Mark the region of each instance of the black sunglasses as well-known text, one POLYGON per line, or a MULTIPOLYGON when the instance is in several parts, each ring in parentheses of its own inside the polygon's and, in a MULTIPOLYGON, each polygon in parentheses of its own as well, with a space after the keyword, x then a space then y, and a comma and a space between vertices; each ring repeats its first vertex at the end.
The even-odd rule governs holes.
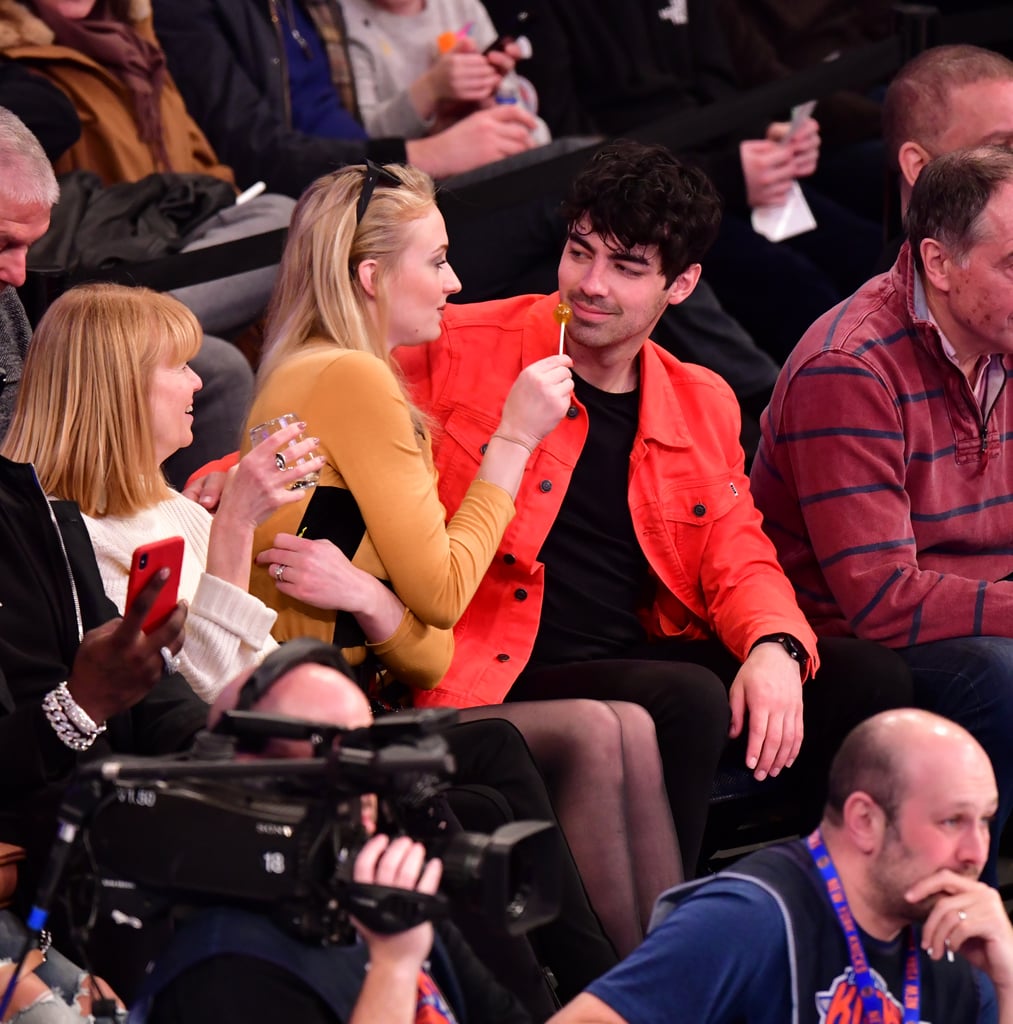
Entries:
POLYGON ((384 167, 368 159, 365 161, 366 172, 356 210, 356 217, 357 225, 360 224, 375 190, 379 183, 392 187, 398 187, 403 184, 402 180, 384 167))

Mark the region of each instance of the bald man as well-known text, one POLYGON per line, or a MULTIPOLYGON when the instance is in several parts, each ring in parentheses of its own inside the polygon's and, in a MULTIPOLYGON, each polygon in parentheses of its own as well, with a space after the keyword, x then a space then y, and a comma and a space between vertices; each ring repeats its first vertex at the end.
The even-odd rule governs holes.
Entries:
POLYGON ((1013 932, 997 892, 977 879, 988 853, 990 823, 999 799, 990 760, 975 739, 959 725, 924 711, 901 710, 876 715, 849 733, 832 764, 827 805, 820 828, 806 839, 754 853, 717 877, 673 890, 658 901, 653 929, 640 948, 552 1019, 553 1024, 635 1024, 747 1022, 751 1024, 897 1022, 910 1020, 930 1024, 1013 1020, 1013 932))

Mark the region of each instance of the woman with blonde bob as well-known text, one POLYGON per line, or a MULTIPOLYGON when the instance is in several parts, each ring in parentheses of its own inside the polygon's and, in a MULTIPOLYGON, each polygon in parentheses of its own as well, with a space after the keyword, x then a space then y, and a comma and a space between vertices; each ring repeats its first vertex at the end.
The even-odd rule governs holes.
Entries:
MULTIPOLYGON (((267 322, 267 348, 260 368, 250 424, 295 410, 318 436, 327 463, 307 507, 282 506, 257 529, 251 590, 280 612, 274 634, 280 639, 307 634, 339 643, 367 687, 381 684, 385 698, 411 703, 411 689, 436 686, 453 656, 452 627, 470 602, 515 511, 513 503, 528 457, 571 404, 570 357, 553 355, 523 369, 497 418, 490 416, 488 441, 475 456, 475 477, 459 508, 449 521, 438 497, 428 424, 406 395, 390 353, 398 346, 426 344, 440 336, 443 306, 460 285, 447 261, 448 238, 429 177, 412 167, 365 165, 333 173, 313 183, 297 204, 267 322), (345 614, 344 582, 351 563, 387 581, 405 608, 398 632, 417 637, 418 660, 405 671, 391 665, 382 647, 363 643, 345 614)), ((539 764, 595 909, 619 953, 629 952, 640 939, 655 895, 681 877, 677 844, 663 785, 653 724, 642 708, 632 704, 569 700, 465 709, 461 720, 507 719, 520 730, 539 764)))
MULTIPOLYGON (((186 363, 198 350, 202 334, 195 316, 175 298, 145 289, 104 284, 75 287, 56 300, 39 323, 29 348, 14 416, 2 450, 10 460, 33 463, 43 489, 52 497, 76 502, 84 515, 107 593, 122 613, 133 550, 140 545, 178 534, 186 541, 179 595, 190 602, 185 643, 181 652, 181 672, 200 696, 209 701, 240 671, 257 663, 277 645, 269 633, 276 613, 247 592, 255 526, 277 508, 301 502, 306 492, 290 487, 302 475, 323 466, 319 456, 295 467, 295 459, 313 451, 312 437, 285 449, 294 465, 279 472, 275 451, 298 438, 300 425, 290 425, 251 452, 231 473, 215 516, 171 489, 159 469, 163 460, 192 441, 192 399, 202 382, 186 363)), ((365 572, 356 577, 370 592, 385 590, 365 572)))

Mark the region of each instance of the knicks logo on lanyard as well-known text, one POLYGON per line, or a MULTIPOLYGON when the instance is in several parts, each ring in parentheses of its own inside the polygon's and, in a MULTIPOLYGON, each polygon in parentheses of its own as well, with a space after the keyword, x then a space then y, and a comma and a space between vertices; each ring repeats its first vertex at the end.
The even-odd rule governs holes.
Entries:
MULTIPOLYGON (((816 992, 816 1002, 820 1024, 864 1024, 864 1004, 852 969, 848 968, 831 982, 827 990, 816 992)), ((903 1024, 903 1010, 901 1006, 887 989, 885 984, 876 971, 871 971, 875 987, 875 997, 878 1001, 883 1024, 903 1024)))
POLYGON ((457 1024, 456 1019, 435 982, 425 971, 419 973, 418 986, 418 996, 416 1016, 416 1024, 457 1024))
POLYGON ((807 847, 820 874, 844 935, 851 963, 850 969, 834 980, 829 990, 817 995, 821 1019, 826 1024, 920 1024, 920 988, 919 955, 914 929, 908 927, 908 947, 905 960, 903 1005, 899 1006, 887 990, 883 981, 870 967, 842 884, 818 828, 806 840, 807 847))

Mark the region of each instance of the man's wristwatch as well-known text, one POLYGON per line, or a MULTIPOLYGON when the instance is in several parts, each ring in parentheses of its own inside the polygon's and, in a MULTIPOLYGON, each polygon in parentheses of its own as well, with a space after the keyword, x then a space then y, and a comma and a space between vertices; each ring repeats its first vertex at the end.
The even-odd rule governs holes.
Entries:
POLYGON ((801 673, 804 679, 808 669, 810 657, 804 647, 793 635, 786 633, 777 633, 762 636, 756 640, 750 649, 750 654, 760 643, 779 643, 789 656, 799 664, 801 673))

